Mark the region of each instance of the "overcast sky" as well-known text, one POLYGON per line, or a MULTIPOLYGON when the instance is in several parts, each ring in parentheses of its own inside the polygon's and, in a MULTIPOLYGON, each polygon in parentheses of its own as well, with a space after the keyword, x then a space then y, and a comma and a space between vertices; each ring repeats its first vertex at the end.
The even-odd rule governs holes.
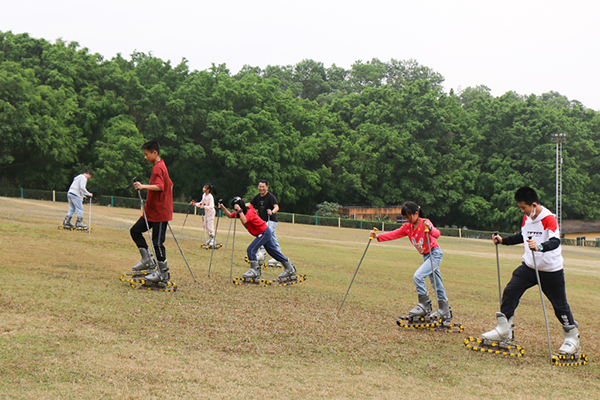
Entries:
POLYGON ((445 76, 445 91, 479 85, 490 86, 495 97, 511 90, 523 95, 556 91, 595 110, 600 110, 600 81, 598 77, 600 53, 600 1, 511 0, 497 1, 473 0, 456 1, 450 0, 411 1, 397 0, 344 1, 332 0, 277 1, 265 0, 202 1, 64 0, 0 0, 0 31, 24 33, 53 42, 58 38, 75 42, 109 59, 120 53, 126 58, 135 50, 151 54, 175 65, 185 57, 191 70, 205 70, 214 64, 226 64, 233 74, 245 64, 262 67, 269 65, 293 65, 305 58, 320 61, 327 67, 334 63, 347 69, 357 60, 367 61, 377 57, 381 61, 414 59, 445 76))

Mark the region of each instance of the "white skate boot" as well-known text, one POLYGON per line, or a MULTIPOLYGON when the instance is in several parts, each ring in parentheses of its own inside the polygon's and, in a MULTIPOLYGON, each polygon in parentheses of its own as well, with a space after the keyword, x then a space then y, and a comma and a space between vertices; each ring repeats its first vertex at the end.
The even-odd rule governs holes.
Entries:
POLYGON ((504 314, 500 312, 496 312, 497 322, 497 326, 492 330, 482 334, 482 339, 489 340, 495 342, 509 343, 513 341, 514 337, 512 317, 509 321, 504 314))
POLYGON ((154 283, 166 283, 169 281, 170 277, 169 269, 167 265, 167 260, 162 261, 158 261, 158 267, 156 271, 144 277, 144 279, 149 282, 154 283))
POLYGON ((578 327, 577 323, 574 325, 563 325, 564 335, 564 341, 559 349, 558 353, 562 355, 572 355, 577 354, 580 350, 578 327))
POLYGON ((139 251, 141 255, 141 260, 131 268, 134 271, 139 271, 151 269, 155 266, 149 252, 149 250, 145 248, 138 248, 139 251))

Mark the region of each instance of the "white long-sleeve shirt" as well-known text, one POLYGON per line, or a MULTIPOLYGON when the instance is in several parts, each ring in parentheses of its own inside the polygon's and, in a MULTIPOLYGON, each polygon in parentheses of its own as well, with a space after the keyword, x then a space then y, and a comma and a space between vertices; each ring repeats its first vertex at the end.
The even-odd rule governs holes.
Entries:
POLYGON ((84 174, 80 174, 74 178, 72 183, 68 191, 68 193, 75 195, 81 198, 85 196, 89 196, 92 194, 86 190, 86 186, 87 182, 87 178, 84 174))

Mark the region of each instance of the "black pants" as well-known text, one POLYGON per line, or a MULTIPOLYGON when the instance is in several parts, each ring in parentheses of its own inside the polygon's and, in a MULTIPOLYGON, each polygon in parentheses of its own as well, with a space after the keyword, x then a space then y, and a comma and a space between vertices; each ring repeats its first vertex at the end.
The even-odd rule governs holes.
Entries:
MULTIPOLYGON (((148 225, 152 231, 152 241, 155 255, 158 261, 164 261, 166 257, 165 249, 164 245, 167 226, 168 222, 154 222, 148 221, 148 225)), ((138 248, 149 248, 143 234, 148 230, 146 225, 147 224, 143 216, 130 228, 130 233, 133 240, 136 244, 138 248)))
MULTIPOLYGON (((566 296, 564 270, 553 272, 547 272, 539 271, 540 281, 543 292, 550 301, 554 309, 557 319, 564 325, 574 325, 574 320, 566 296)), ((502 298, 501 312, 509 319, 513 316, 522 296, 527 289, 537 285, 537 280, 535 270, 522 263, 518 268, 514 270, 512 277, 504 290, 502 298)))

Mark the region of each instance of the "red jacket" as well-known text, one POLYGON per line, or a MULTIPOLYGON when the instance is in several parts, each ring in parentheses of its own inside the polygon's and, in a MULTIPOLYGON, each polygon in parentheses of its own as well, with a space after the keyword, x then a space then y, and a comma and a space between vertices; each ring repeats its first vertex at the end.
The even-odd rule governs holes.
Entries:
MULTIPOLYGON (((253 206, 248 206, 245 215, 247 221, 245 226, 250 234, 257 237, 261 234, 267 229, 267 225, 258 215, 255 210, 253 206)), ((239 218, 238 212, 233 212, 230 218, 239 218)))
MULTIPOLYGON (((423 223, 423 219, 419 218, 419 223, 415 229, 412 224, 408 222, 404 223, 401 227, 393 231, 384 233, 378 235, 378 242, 392 240, 407 236, 420 254, 427 254, 429 251, 425 237, 425 226, 423 223)), ((436 240, 441 234, 439 230, 433 226, 430 220, 430 223, 432 228, 429 235, 431 249, 435 248, 439 246, 436 240)))

